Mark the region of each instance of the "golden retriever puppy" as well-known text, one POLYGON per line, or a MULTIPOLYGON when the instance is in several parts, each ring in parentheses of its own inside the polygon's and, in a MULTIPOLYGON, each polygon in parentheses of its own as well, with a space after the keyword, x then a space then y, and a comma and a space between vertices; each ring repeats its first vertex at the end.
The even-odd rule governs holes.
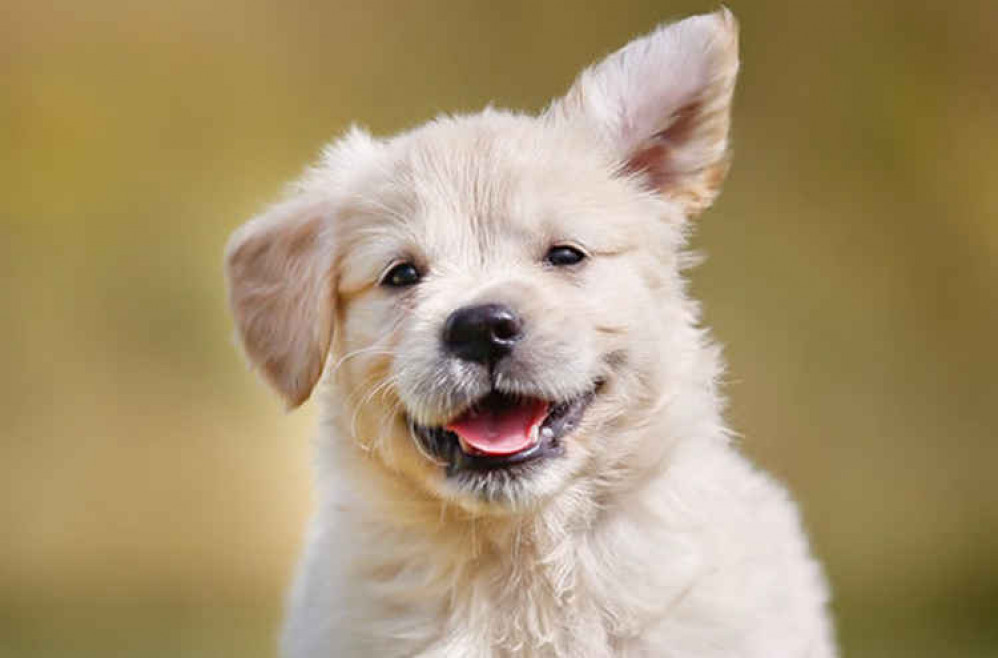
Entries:
POLYGON ((318 500, 283 634, 282 652, 290 658, 379 657, 488 657, 825 658, 835 655, 821 570, 811 556, 793 503, 781 487, 752 467, 730 444, 716 382, 723 366, 686 292, 684 248, 692 220, 715 199, 728 167, 729 114, 738 65, 736 20, 724 10, 658 28, 584 71, 567 93, 537 116, 490 109, 471 116, 443 117, 405 134, 381 140, 355 128, 330 146, 285 199, 235 232, 226 254, 231 306, 244 351, 270 384, 294 407, 316 392, 322 415, 316 439, 318 500))

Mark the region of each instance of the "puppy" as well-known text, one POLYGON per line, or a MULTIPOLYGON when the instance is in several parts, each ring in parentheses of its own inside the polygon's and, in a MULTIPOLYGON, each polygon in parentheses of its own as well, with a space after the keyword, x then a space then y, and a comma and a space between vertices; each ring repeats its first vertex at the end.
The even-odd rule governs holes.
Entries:
POLYGON ((290 603, 281 648, 287 658, 380 657, 656 657, 825 658, 835 656, 822 573, 810 554, 794 505, 781 487, 755 469, 730 445, 717 386, 721 361, 686 293, 684 248, 692 219, 713 202, 728 168, 729 113, 738 65, 736 20, 725 10, 658 28, 584 71, 567 93, 538 116, 489 109, 473 116, 443 117, 393 139, 375 139, 356 127, 326 149, 288 197, 236 231, 227 250, 231 310, 247 357, 293 408, 317 391, 322 417, 316 441, 318 502, 290 603))

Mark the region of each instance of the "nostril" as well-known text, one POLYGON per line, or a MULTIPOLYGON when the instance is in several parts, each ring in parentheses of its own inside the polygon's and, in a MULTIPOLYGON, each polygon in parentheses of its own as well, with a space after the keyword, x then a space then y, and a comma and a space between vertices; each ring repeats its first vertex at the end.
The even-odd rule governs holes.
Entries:
POLYGON ((508 342, 514 340, 519 336, 521 329, 521 324, 517 318, 511 314, 505 315, 499 315, 494 318, 494 322, 492 326, 492 334, 495 339, 508 342))

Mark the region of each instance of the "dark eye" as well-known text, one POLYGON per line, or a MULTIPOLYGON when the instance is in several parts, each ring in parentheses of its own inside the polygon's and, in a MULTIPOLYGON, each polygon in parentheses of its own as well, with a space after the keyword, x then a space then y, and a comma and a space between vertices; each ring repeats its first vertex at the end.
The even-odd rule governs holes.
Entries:
POLYGON ((586 254, 581 250, 575 247, 566 245, 557 245, 550 248, 545 257, 545 261, 554 266, 568 266, 576 264, 580 262, 586 258, 586 254))
POLYGON ((381 282, 382 286, 397 288, 408 287, 414 285, 419 282, 422 276, 416 266, 409 262, 402 262, 394 266, 382 277, 381 282))

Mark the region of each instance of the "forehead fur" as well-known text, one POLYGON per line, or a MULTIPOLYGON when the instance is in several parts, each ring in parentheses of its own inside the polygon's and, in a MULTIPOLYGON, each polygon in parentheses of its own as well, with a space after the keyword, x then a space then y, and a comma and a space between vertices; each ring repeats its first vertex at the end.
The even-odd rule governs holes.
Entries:
POLYGON ((464 211, 490 211, 510 190, 532 183, 543 187, 572 177, 578 186, 578 175, 605 177, 618 165, 609 154, 586 134, 559 124, 531 117, 493 110, 487 110, 479 115, 441 118, 394 140, 392 144, 399 157, 397 172, 404 182, 410 182, 416 192, 428 197, 440 197, 460 204, 464 211))
MULTIPOLYGON (((363 137, 377 147, 368 150, 349 143, 361 138, 353 133, 331 150, 326 163, 329 167, 354 171, 349 189, 341 197, 346 209, 341 215, 339 236, 346 251, 383 229, 387 239, 465 253, 469 250, 455 243, 473 237, 482 246, 495 244, 499 237, 516 238, 518 228, 550 240, 573 239, 598 243, 585 245, 595 249, 613 250, 622 247, 612 242, 626 238, 641 239, 638 223, 670 216, 670 203, 646 192, 602 142, 582 127, 546 117, 538 118, 489 109, 477 115, 441 118, 382 143, 363 137), (606 229, 612 225, 622 229, 612 233, 606 229)), ((318 175, 311 182, 326 185, 330 182, 318 175)))

